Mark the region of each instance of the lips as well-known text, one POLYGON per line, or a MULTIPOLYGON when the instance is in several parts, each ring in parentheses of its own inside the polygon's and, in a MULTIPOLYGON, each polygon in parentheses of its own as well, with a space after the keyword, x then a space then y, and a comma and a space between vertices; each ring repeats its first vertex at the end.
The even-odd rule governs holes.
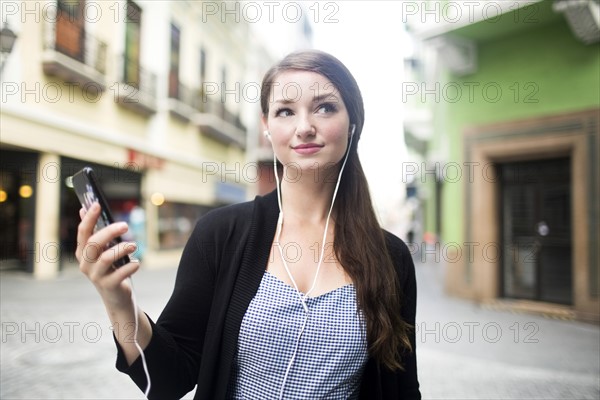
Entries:
POLYGON ((320 148, 324 146, 313 143, 308 143, 306 144, 301 144, 293 147, 293 149, 301 149, 316 148, 320 148))
POLYGON ((293 150, 300 154, 313 154, 319 151, 323 146, 324 145, 320 145, 313 143, 309 143, 305 144, 302 144, 295 146, 292 147, 293 150))

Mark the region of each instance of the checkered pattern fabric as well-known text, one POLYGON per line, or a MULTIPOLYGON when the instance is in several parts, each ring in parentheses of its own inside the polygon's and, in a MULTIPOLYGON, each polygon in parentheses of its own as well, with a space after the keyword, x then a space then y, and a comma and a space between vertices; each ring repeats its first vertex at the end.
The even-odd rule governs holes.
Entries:
MULTIPOLYGON (((283 394, 283 399, 358 399, 361 375, 368 357, 365 322, 357 308, 355 287, 347 285, 322 295, 308 298, 307 302, 310 312, 306 327, 298 345, 296 357, 289 373, 283 394)), ((306 315, 295 289, 266 271, 259 288, 244 317, 240 329, 237 351, 233 366, 232 376, 228 389, 228 399, 278 399, 287 366, 292 356, 306 315)))

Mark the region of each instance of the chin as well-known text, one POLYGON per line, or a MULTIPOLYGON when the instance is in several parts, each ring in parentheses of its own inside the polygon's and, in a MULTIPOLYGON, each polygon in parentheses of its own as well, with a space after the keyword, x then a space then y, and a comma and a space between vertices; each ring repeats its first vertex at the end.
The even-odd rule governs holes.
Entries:
POLYGON ((288 168, 289 170, 288 175, 291 179, 295 175, 296 171, 308 174, 316 174, 314 173, 322 174, 331 171, 337 171, 340 166, 340 162, 330 161, 325 161, 315 158, 311 159, 308 159, 293 161, 288 164, 288 168))

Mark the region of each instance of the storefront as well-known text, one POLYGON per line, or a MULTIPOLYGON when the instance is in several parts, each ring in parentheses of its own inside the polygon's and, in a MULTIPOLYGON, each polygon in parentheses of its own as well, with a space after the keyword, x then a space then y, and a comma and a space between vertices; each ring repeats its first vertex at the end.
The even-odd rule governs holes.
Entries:
POLYGON ((30 272, 33 270, 34 250, 35 202, 34 192, 36 188, 36 183, 39 179, 38 168, 38 154, 17 150, 10 150, 2 149, 0 159, 0 261, 1 269, 18 269, 30 272))
MULTIPOLYGON (((58 269, 63 269, 76 262, 74 255, 76 244, 80 205, 69 183, 69 177, 85 166, 90 166, 94 169, 106 195, 116 220, 129 221, 133 210, 141 209, 141 173, 64 157, 57 158, 57 162, 40 162, 41 153, 3 149, 0 164, 0 243, 0 258, 3 269, 12 269, 34 272, 37 264, 58 262, 58 269), (53 189, 54 196, 40 195, 49 184, 53 189), (45 240, 40 240, 39 235, 47 228, 51 229, 45 240), (49 221, 48 217, 56 214, 53 210, 58 210, 58 221, 49 221), (57 232, 53 230, 51 226, 58 226, 57 232)), ((137 233, 137 238, 131 233, 129 239, 140 241, 146 236, 143 226, 137 233)))

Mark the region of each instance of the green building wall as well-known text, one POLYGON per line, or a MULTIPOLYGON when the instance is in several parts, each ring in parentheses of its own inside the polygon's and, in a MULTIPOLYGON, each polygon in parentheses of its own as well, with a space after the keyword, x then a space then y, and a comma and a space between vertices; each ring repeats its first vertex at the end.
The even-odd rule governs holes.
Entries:
MULTIPOLYGON (((520 29, 514 34, 488 39, 477 44, 478 56, 477 73, 462 77, 448 76, 447 82, 440 84, 440 98, 434 108, 443 109, 444 120, 442 126, 436 126, 435 146, 439 146, 439 135, 444 134, 449 138, 449 162, 456 162, 463 167, 463 133, 466 127, 505 121, 518 120, 600 107, 600 44, 586 45, 576 39, 563 17, 548 25, 534 24, 526 30, 520 29)), ((441 234, 444 241, 462 243, 464 239, 464 181, 467 177, 467 169, 463 168, 462 179, 446 179, 443 185, 441 234)), ((433 202, 427 205, 427 215, 431 217, 433 202)), ((473 172, 482 174, 482 169, 473 172)), ((428 222, 427 229, 433 228, 428 222)))

